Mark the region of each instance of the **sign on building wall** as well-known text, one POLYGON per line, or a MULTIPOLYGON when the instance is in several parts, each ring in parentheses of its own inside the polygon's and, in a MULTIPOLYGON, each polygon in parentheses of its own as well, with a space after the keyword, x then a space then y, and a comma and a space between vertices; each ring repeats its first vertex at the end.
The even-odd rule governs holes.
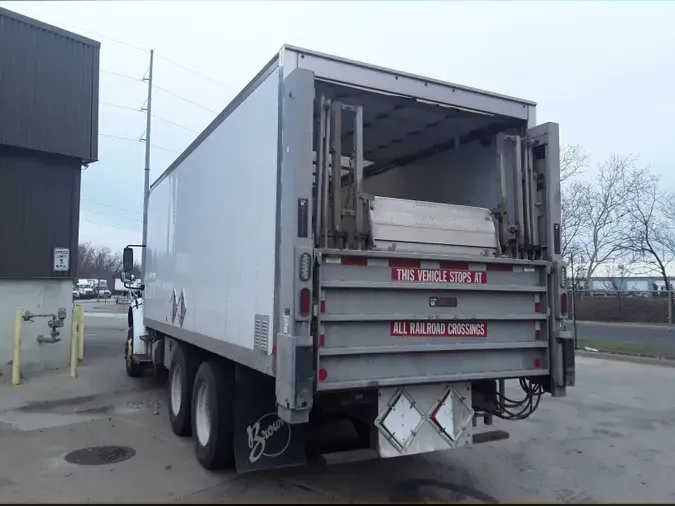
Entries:
POLYGON ((69 248, 54 248, 53 269, 56 272, 68 272, 70 268, 70 252, 69 248))

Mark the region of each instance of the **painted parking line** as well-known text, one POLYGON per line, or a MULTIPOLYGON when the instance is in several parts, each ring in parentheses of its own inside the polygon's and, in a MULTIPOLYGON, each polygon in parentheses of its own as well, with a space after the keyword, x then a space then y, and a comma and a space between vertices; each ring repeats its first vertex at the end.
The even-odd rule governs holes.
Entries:
POLYGON ((117 318, 121 319, 123 318, 127 318, 127 314, 125 313, 117 313, 97 312, 85 312, 85 317, 106 318, 117 318))

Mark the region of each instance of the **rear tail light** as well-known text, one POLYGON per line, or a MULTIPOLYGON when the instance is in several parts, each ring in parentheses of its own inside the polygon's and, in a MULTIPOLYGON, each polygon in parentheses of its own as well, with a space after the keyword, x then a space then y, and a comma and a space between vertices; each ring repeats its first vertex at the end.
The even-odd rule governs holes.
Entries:
POLYGON ((567 299, 567 293, 562 293, 560 297, 560 310, 562 315, 567 315, 568 309, 567 304, 568 300, 567 299))
POLYGON ((302 316, 309 316, 311 308, 311 292, 309 288, 303 288, 300 290, 299 305, 299 311, 302 316))

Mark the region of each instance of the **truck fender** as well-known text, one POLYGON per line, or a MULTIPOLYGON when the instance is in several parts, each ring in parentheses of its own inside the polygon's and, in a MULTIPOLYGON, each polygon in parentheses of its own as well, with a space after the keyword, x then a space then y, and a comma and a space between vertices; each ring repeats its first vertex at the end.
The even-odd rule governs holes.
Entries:
POLYGON ((143 322, 143 299, 140 298, 132 301, 129 308, 130 326, 133 330, 133 348, 134 354, 145 353, 146 349, 145 343, 142 341, 141 337, 147 335, 147 330, 143 322))

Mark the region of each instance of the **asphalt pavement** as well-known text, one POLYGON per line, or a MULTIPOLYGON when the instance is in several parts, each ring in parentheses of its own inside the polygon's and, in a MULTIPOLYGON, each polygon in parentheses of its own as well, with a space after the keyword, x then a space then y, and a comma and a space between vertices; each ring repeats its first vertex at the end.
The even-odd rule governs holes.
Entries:
POLYGON ((66 371, 46 373, 29 378, 22 387, 0 386, 0 492, 3 502, 141 501, 246 502, 387 501, 439 502, 546 501, 564 502, 633 501, 675 501, 672 477, 675 473, 675 394, 675 368, 578 357, 577 386, 563 399, 544 398, 538 411, 529 420, 496 423, 494 428, 512 432, 508 440, 427 455, 340 465, 321 468, 309 467, 240 475, 230 472, 211 473, 200 468, 192 454, 190 439, 175 437, 168 424, 166 386, 151 378, 132 379, 125 376, 122 351, 126 321, 123 313, 108 313, 92 308, 85 318, 85 358, 75 380, 66 371), (70 451, 100 445, 120 445, 134 450, 127 461, 90 467, 68 463, 64 458, 70 451))
MULTIPOLYGON (((585 322, 577 322, 577 331, 579 339, 595 340, 606 342, 635 343, 642 343, 657 346, 661 346, 666 347, 675 353, 675 333, 670 326, 662 325, 634 324, 614 323, 585 322)), ((571 321, 569 324, 571 329, 571 321)))

